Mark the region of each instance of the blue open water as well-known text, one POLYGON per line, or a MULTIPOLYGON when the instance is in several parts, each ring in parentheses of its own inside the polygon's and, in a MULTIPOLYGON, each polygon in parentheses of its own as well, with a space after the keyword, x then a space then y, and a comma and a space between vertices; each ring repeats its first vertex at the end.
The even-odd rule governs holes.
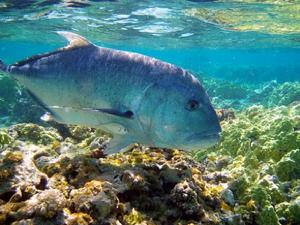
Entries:
MULTIPOLYGON (((278 83, 288 82, 297 83, 300 79, 300 17, 298 11, 300 5, 297 1, 277 2, 267 1, 263 2, 243 1, 190 1, 186 0, 174 1, 113 1, 63 0, 51 1, 47 0, 31 1, 0 1, 0 59, 7 63, 13 63, 32 55, 52 51, 67 44, 55 31, 63 30, 75 32, 101 46, 137 52, 152 56, 180 66, 192 72, 200 79, 209 78, 228 81, 238 85, 250 85, 253 90, 274 81, 278 83)), ((4 95, 1 102, 6 101, 4 95)))

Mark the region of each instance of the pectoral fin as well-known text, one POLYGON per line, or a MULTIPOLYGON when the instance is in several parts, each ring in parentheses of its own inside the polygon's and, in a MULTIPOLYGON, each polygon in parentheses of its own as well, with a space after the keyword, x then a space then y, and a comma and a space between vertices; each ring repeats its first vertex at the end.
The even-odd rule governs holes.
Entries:
POLYGON ((110 141, 105 150, 106 153, 111 154, 119 152, 123 152, 127 150, 127 148, 129 148, 131 144, 133 144, 131 139, 125 136, 114 136, 110 141))
POLYGON ((87 108, 89 107, 81 108, 77 107, 61 106, 50 106, 47 108, 53 109, 57 109, 62 110, 66 112, 75 111, 82 111, 96 113, 98 112, 112 115, 129 119, 133 117, 133 112, 129 110, 125 110, 123 111, 118 109, 110 108, 87 108))
POLYGON ((106 108, 100 109, 102 108, 97 109, 87 108, 83 108, 83 110, 89 110, 98 111, 100 112, 109 114, 121 117, 128 118, 132 118, 133 116, 133 112, 129 110, 123 111, 116 109, 104 109, 106 108))

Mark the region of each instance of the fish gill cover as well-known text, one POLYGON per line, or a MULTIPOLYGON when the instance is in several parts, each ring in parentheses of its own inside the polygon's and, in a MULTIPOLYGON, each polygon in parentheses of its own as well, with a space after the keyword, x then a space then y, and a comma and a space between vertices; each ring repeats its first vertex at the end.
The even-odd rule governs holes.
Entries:
POLYGON ((44 122, 40 120, 45 110, 29 96, 25 88, 5 73, 0 74, 0 224, 192 224, 229 224, 233 225, 254 224, 265 225, 300 224, 300 68, 300 41, 299 1, 226 1, 90 1, 86 0, 28 1, 14 1, 0 2, 0 59, 9 65, 32 55, 48 52, 65 45, 53 31, 70 30, 86 37, 97 45, 142 53, 181 66, 196 75, 206 89, 217 112, 222 128, 221 141, 213 147, 189 153, 176 149, 162 149, 134 144, 126 152, 109 155, 103 153, 112 135, 95 128, 44 122))

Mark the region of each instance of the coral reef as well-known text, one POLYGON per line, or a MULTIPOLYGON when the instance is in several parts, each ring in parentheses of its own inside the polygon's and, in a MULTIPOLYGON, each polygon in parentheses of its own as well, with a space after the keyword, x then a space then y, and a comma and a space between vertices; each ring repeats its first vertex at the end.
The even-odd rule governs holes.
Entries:
POLYGON ((247 97, 247 87, 233 82, 227 81, 226 80, 206 78, 203 83, 208 85, 207 93, 208 92, 210 96, 219 96, 225 99, 242 99, 246 97, 247 97))
POLYGON ((280 85, 272 91, 268 98, 268 105, 270 106, 283 105, 287 105, 291 103, 296 101, 300 101, 300 83, 298 82, 286 82, 280 85))
POLYGON ((196 159, 206 162, 206 171, 214 172, 216 176, 206 175, 206 181, 226 185, 228 193, 224 195, 226 202, 236 214, 241 214, 244 221, 252 221, 256 224, 264 225, 268 224, 272 225, 279 224, 299 224, 300 192, 300 132, 299 128, 300 110, 300 102, 295 102, 288 106, 282 106, 269 109, 262 106, 253 106, 242 112, 235 114, 235 118, 228 119, 222 121, 223 128, 222 139, 220 143, 216 146, 203 152, 199 152, 194 155, 196 159))
POLYGON ((239 109, 245 108, 251 102, 247 102, 248 96, 250 96, 252 92, 252 88, 245 85, 241 85, 237 83, 229 81, 218 79, 208 77, 204 77, 206 78, 203 78, 203 83, 209 95, 212 99, 213 105, 214 105, 218 108, 222 109, 226 109, 230 108, 239 109))
POLYGON ((229 81, 208 77, 203 78, 203 83, 209 95, 212 99, 213 104, 220 109, 228 109, 243 110, 255 104, 259 104, 268 107, 272 107, 284 105, 286 106, 294 102, 300 101, 300 82, 289 82, 279 83, 275 81, 271 81, 260 84, 244 84, 242 85, 236 82, 229 81))
POLYGON ((70 136, 63 138, 59 130, 52 128, 46 128, 32 124, 17 124, 1 132, 10 139, 3 144, 0 153, 0 223, 5 224, 145 224, 186 224, 190 223, 213 224, 219 224, 227 218, 234 216, 232 212, 225 209, 226 203, 221 199, 222 186, 207 182, 203 179, 204 173, 204 168, 201 164, 196 162, 187 154, 182 151, 144 147, 136 145, 128 152, 105 156, 103 151, 109 138, 99 131, 89 128, 72 126, 68 129, 70 136))
POLYGON ((0 147, 4 147, 3 146, 10 143, 11 142, 11 138, 7 132, 3 129, 0 129, 0 147))
POLYGON ((300 103, 295 102, 288 106, 281 106, 270 109, 257 105, 240 112, 222 109, 218 111, 223 129, 221 142, 215 147, 194 153, 193 157, 200 162, 195 161, 190 154, 177 150, 153 148, 135 145, 127 152, 107 156, 103 152, 111 136, 99 130, 79 126, 45 127, 33 124, 19 124, 0 130, 0 223, 9 224, 130 224, 253 224, 265 225, 294 224, 299 223, 300 207, 300 103))
POLYGON ((254 91, 250 91, 249 89, 247 97, 248 97, 248 102, 253 104, 260 104, 268 107, 272 107, 284 105, 286 106, 294 102, 300 101, 300 83, 298 82, 290 82, 278 83, 275 81, 270 81, 253 90, 254 91))

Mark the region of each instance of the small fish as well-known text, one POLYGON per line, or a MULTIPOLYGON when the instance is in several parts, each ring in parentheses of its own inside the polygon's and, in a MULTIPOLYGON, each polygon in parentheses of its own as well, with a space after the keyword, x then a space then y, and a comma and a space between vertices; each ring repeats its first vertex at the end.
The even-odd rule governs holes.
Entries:
POLYGON ((8 73, 25 87, 34 100, 38 102, 47 112, 43 119, 48 120, 52 119, 60 123, 84 125, 102 129, 112 134, 113 138, 108 147, 108 153, 118 152, 133 143, 139 143, 150 146, 188 150, 195 150, 213 145, 218 142, 221 129, 216 113, 205 90, 197 79, 187 71, 176 66, 157 59, 140 54, 101 47, 94 45, 85 38, 70 32, 60 31, 56 33, 67 39, 70 44, 53 52, 34 56, 11 65, 6 65, 0 60, 0 69, 8 73))

